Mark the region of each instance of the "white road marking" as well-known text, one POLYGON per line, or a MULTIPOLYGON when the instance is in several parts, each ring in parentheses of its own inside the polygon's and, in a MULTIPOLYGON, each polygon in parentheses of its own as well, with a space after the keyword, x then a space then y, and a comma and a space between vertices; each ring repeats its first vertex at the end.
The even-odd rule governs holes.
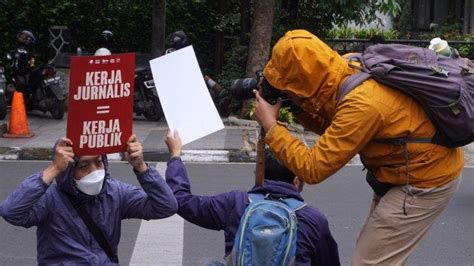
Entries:
MULTIPOLYGON (((140 227, 132 256, 130 261, 130 265, 182 265, 183 259, 184 220, 176 214, 169 218, 158 220, 142 221, 140 227)), ((157 163, 156 167, 160 174, 164 177, 166 167, 166 163, 157 163)))

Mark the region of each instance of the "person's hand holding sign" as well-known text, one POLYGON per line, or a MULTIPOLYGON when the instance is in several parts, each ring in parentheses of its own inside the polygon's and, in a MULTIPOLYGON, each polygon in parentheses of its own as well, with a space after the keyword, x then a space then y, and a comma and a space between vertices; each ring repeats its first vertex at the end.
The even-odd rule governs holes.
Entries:
POLYGON ((146 164, 143 159, 143 151, 142 144, 138 141, 136 136, 134 134, 128 139, 127 146, 127 155, 128 162, 132 165, 134 169, 140 173, 146 172, 145 171, 149 168, 146 164))
POLYGON ((69 163, 73 162, 74 152, 73 154, 72 143, 70 139, 63 137, 57 141, 55 148, 55 152, 53 158, 53 162, 43 171, 43 175, 42 177, 43 181, 47 184, 51 184, 55 177, 60 173, 66 169, 69 163))
POLYGON ((168 133, 165 142, 168 148, 170 154, 170 158, 177 157, 179 157, 181 154, 182 145, 180 136, 179 135, 178 131, 175 130, 174 134, 172 134, 170 130, 168 133))

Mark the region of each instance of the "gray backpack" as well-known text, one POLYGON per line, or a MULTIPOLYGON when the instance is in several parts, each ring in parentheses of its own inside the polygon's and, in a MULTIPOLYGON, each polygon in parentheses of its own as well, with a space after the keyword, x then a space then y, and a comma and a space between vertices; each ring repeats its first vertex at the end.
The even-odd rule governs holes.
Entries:
POLYGON ((429 142, 449 147, 458 147, 474 142, 474 67, 472 62, 468 59, 457 56, 449 57, 438 55, 430 49, 398 44, 378 44, 369 47, 361 54, 354 55, 349 58, 349 64, 353 67, 360 69, 360 72, 349 77, 341 84, 337 98, 338 103, 353 89, 369 78, 373 78, 377 81, 399 90, 414 98, 421 105, 436 128, 436 133, 432 139, 416 139, 400 138, 405 142, 429 142), (360 62, 360 68, 350 63, 354 61, 360 62))

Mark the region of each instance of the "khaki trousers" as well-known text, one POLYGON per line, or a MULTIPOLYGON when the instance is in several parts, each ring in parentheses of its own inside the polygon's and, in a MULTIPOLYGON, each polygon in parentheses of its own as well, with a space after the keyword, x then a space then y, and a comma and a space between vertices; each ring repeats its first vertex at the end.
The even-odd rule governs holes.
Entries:
POLYGON ((457 190, 461 179, 460 177, 440 187, 424 189, 415 187, 410 185, 393 187, 382 197, 374 195, 371 208, 357 240, 355 252, 352 262, 353 265, 403 265, 408 257, 415 249, 420 244, 422 239, 437 217, 442 213, 457 190), (403 210, 405 200, 405 204, 406 216, 403 210))

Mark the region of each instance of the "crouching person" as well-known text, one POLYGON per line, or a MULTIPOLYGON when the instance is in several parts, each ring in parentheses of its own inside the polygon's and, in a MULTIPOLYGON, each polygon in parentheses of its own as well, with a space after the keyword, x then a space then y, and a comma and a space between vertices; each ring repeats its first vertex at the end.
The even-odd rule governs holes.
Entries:
POLYGON ((265 157, 265 181, 263 186, 257 186, 248 191, 232 191, 213 196, 203 196, 193 195, 185 167, 180 158, 181 152, 181 141, 177 133, 167 135, 166 142, 171 156, 166 172, 166 181, 173 191, 179 206, 178 214, 186 220, 201 227, 214 230, 223 230, 225 234, 225 250, 226 260, 229 265, 289 265, 293 263, 297 265, 339 265, 338 247, 330 232, 327 219, 317 208, 305 204, 300 194, 304 185, 297 177, 275 159, 272 154, 267 151, 265 157), (263 204, 268 211, 257 206, 263 204), (274 220, 270 212, 277 214, 274 220), (276 246, 267 245, 272 241, 276 246))
POLYGON ((113 179, 108 172, 108 163, 106 155, 74 156, 71 139, 63 138, 56 143, 52 163, 44 170, 28 177, 0 206, 0 215, 10 224, 26 227, 37 226, 37 258, 40 265, 60 264, 89 265, 105 265, 118 264, 117 248, 121 234, 121 219, 134 218, 149 220, 168 217, 176 213, 178 206, 172 192, 158 172, 143 161, 142 146, 133 134, 129 139, 127 148, 128 160, 142 188, 136 187, 113 179), (56 184, 51 183, 56 179, 56 184))

